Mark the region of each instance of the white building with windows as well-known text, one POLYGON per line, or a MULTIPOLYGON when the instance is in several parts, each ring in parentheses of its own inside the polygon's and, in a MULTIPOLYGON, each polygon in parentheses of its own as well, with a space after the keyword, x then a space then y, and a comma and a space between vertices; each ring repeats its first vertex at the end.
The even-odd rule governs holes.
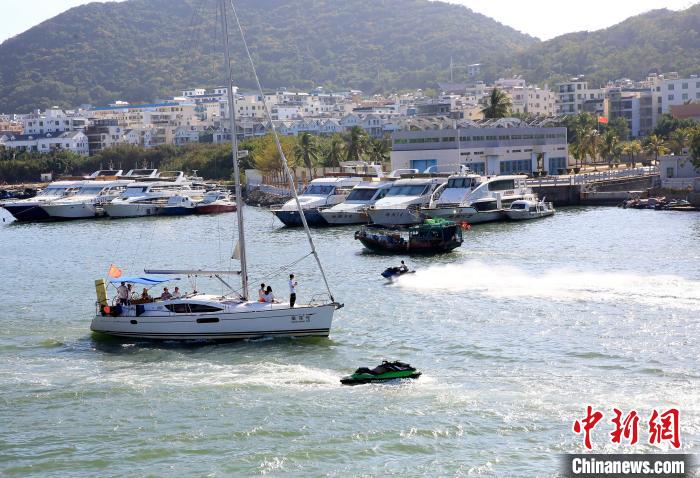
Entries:
POLYGON ((29 135, 41 135, 48 133, 54 134, 70 131, 84 131, 88 125, 88 118, 80 114, 69 112, 56 108, 52 108, 44 111, 43 113, 39 111, 28 115, 23 120, 24 134, 29 135))
POLYGON ((665 79, 661 81, 661 107, 662 113, 670 113, 671 106, 676 106, 685 104, 691 102, 700 102, 700 78, 696 75, 691 75, 689 78, 665 79))
POLYGON ((489 175, 524 173, 545 169, 550 175, 559 173, 570 166, 567 145, 566 128, 512 127, 472 127, 449 129, 434 129, 418 131, 397 131, 392 136, 391 166, 393 170, 407 168, 417 169, 422 171, 435 166, 439 172, 451 172, 459 170, 460 165, 465 165, 478 174, 489 175))
POLYGON ((58 150, 66 150, 78 154, 87 156, 89 153, 89 145, 87 135, 81 131, 68 131, 70 132, 47 133, 36 135, 29 134, 21 135, 5 135, 1 145, 8 149, 22 151, 46 153, 58 150))
POLYGON ((597 101, 601 101, 605 99, 605 90, 600 88, 589 88, 588 82, 581 78, 572 78, 569 82, 556 83, 554 91, 556 95, 556 109, 555 113, 559 115, 573 115, 578 114, 586 110, 584 106, 586 102, 597 101))

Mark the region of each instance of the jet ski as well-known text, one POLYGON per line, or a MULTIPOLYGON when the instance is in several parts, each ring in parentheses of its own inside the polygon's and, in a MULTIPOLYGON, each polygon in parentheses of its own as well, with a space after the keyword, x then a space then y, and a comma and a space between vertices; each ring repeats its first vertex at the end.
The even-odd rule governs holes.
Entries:
POLYGON ((372 369, 365 367, 360 367, 351 375, 341 378, 341 383, 345 385, 352 385, 406 378, 417 378, 422 374, 410 365, 399 361, 383 361, 382 364, 372 369))
POLYGON ((404 270, 402 271, 400 267, 390 267, 381 273, 381 276, 387 279, 392 279, 408 273, 414 273, 415 271, 408 270, 404 270))

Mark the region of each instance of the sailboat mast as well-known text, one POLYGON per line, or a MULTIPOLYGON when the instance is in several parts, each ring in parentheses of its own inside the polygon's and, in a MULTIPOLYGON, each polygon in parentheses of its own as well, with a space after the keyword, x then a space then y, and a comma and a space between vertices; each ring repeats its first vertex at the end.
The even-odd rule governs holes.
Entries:
POLYGON ((247 300, 249 289, 248 284, 247 263, 244 231, 243 206, 239 167, 238 146, 235 123, 235 108, 233 88, 233 79, 231 67, 227 17, 226 0, 219 0, 225 56, 225 65, 227 69, 228 75, 227 93, 228 97, 229 113, 233 167, 235 182, 235 193, 237 208, 238 236, 238 244, 240 255, 242 295, 247 300))

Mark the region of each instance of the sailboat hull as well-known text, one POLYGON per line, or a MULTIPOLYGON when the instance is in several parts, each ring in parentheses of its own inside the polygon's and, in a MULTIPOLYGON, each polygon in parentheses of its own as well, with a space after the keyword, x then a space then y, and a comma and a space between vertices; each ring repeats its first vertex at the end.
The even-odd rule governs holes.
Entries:
POLYGON ((148 312, 140 316, 136 316, 136 306, 125 306, 123 315, 117 317, 96 315, 91 324, 92 331, 113 336, 157 340, 225 340, 270 337, 291 337, 314 336, 326 337, 329 335, 335 306, 331 304, 314 306, 300 306, 290 309, 288 304, 262 304, 250 303, 234 309, 204 314, 170 314, 166 312, 156 315, 148 312))

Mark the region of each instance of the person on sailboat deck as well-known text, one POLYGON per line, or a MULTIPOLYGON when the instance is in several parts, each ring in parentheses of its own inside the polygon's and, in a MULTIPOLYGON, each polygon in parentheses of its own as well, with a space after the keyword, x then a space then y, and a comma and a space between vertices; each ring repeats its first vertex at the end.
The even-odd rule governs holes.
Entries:
POLYGON ((258 291, 259 297, 258 301, 261 302, 265 302, 265 294, 266 292, 265 285, 266 284, 262 283, 260 285, 259 293, 258 291))
POLYGON ((127 305, 128 303, 129 294, 129 290, 126 285, 125 282, 122 281, 119 287, 117 287, 117 292, 118 304, 123 305, 127 305))
POLYGON ((275 302, 274 297, 271 286, 267 286, 267 288, 263 297, 263 302, 268 303, 273 303, 275 302))
POLYGON ((409 271, 407 270, 409 270, 404 261, 402 260, 399 268, 400 272, 404 273, 409 271))
POLYGON ((144 288, 141 295, 141 300, 144 301, 150 301, 152 300, 148 292, 148 288, 144 288))
POLYGON ((172 294, 171 298, 176 299, 177 299, 181 298, 181 294, 179 289, 180 288, 176 286, 172 294))
POLYGON ((168 300, 172 299, 172 295, 169 291, 167 287, 164 287, 163 292, 160 297, 161 300, 168 300))
POLYGON ((290 294, 290 300, 289 298, 290 306, 293 308, 296 301, 296 287, 298 283, 294 279, 294 274, 290 274, 288 284, 289 284, 290 294))

